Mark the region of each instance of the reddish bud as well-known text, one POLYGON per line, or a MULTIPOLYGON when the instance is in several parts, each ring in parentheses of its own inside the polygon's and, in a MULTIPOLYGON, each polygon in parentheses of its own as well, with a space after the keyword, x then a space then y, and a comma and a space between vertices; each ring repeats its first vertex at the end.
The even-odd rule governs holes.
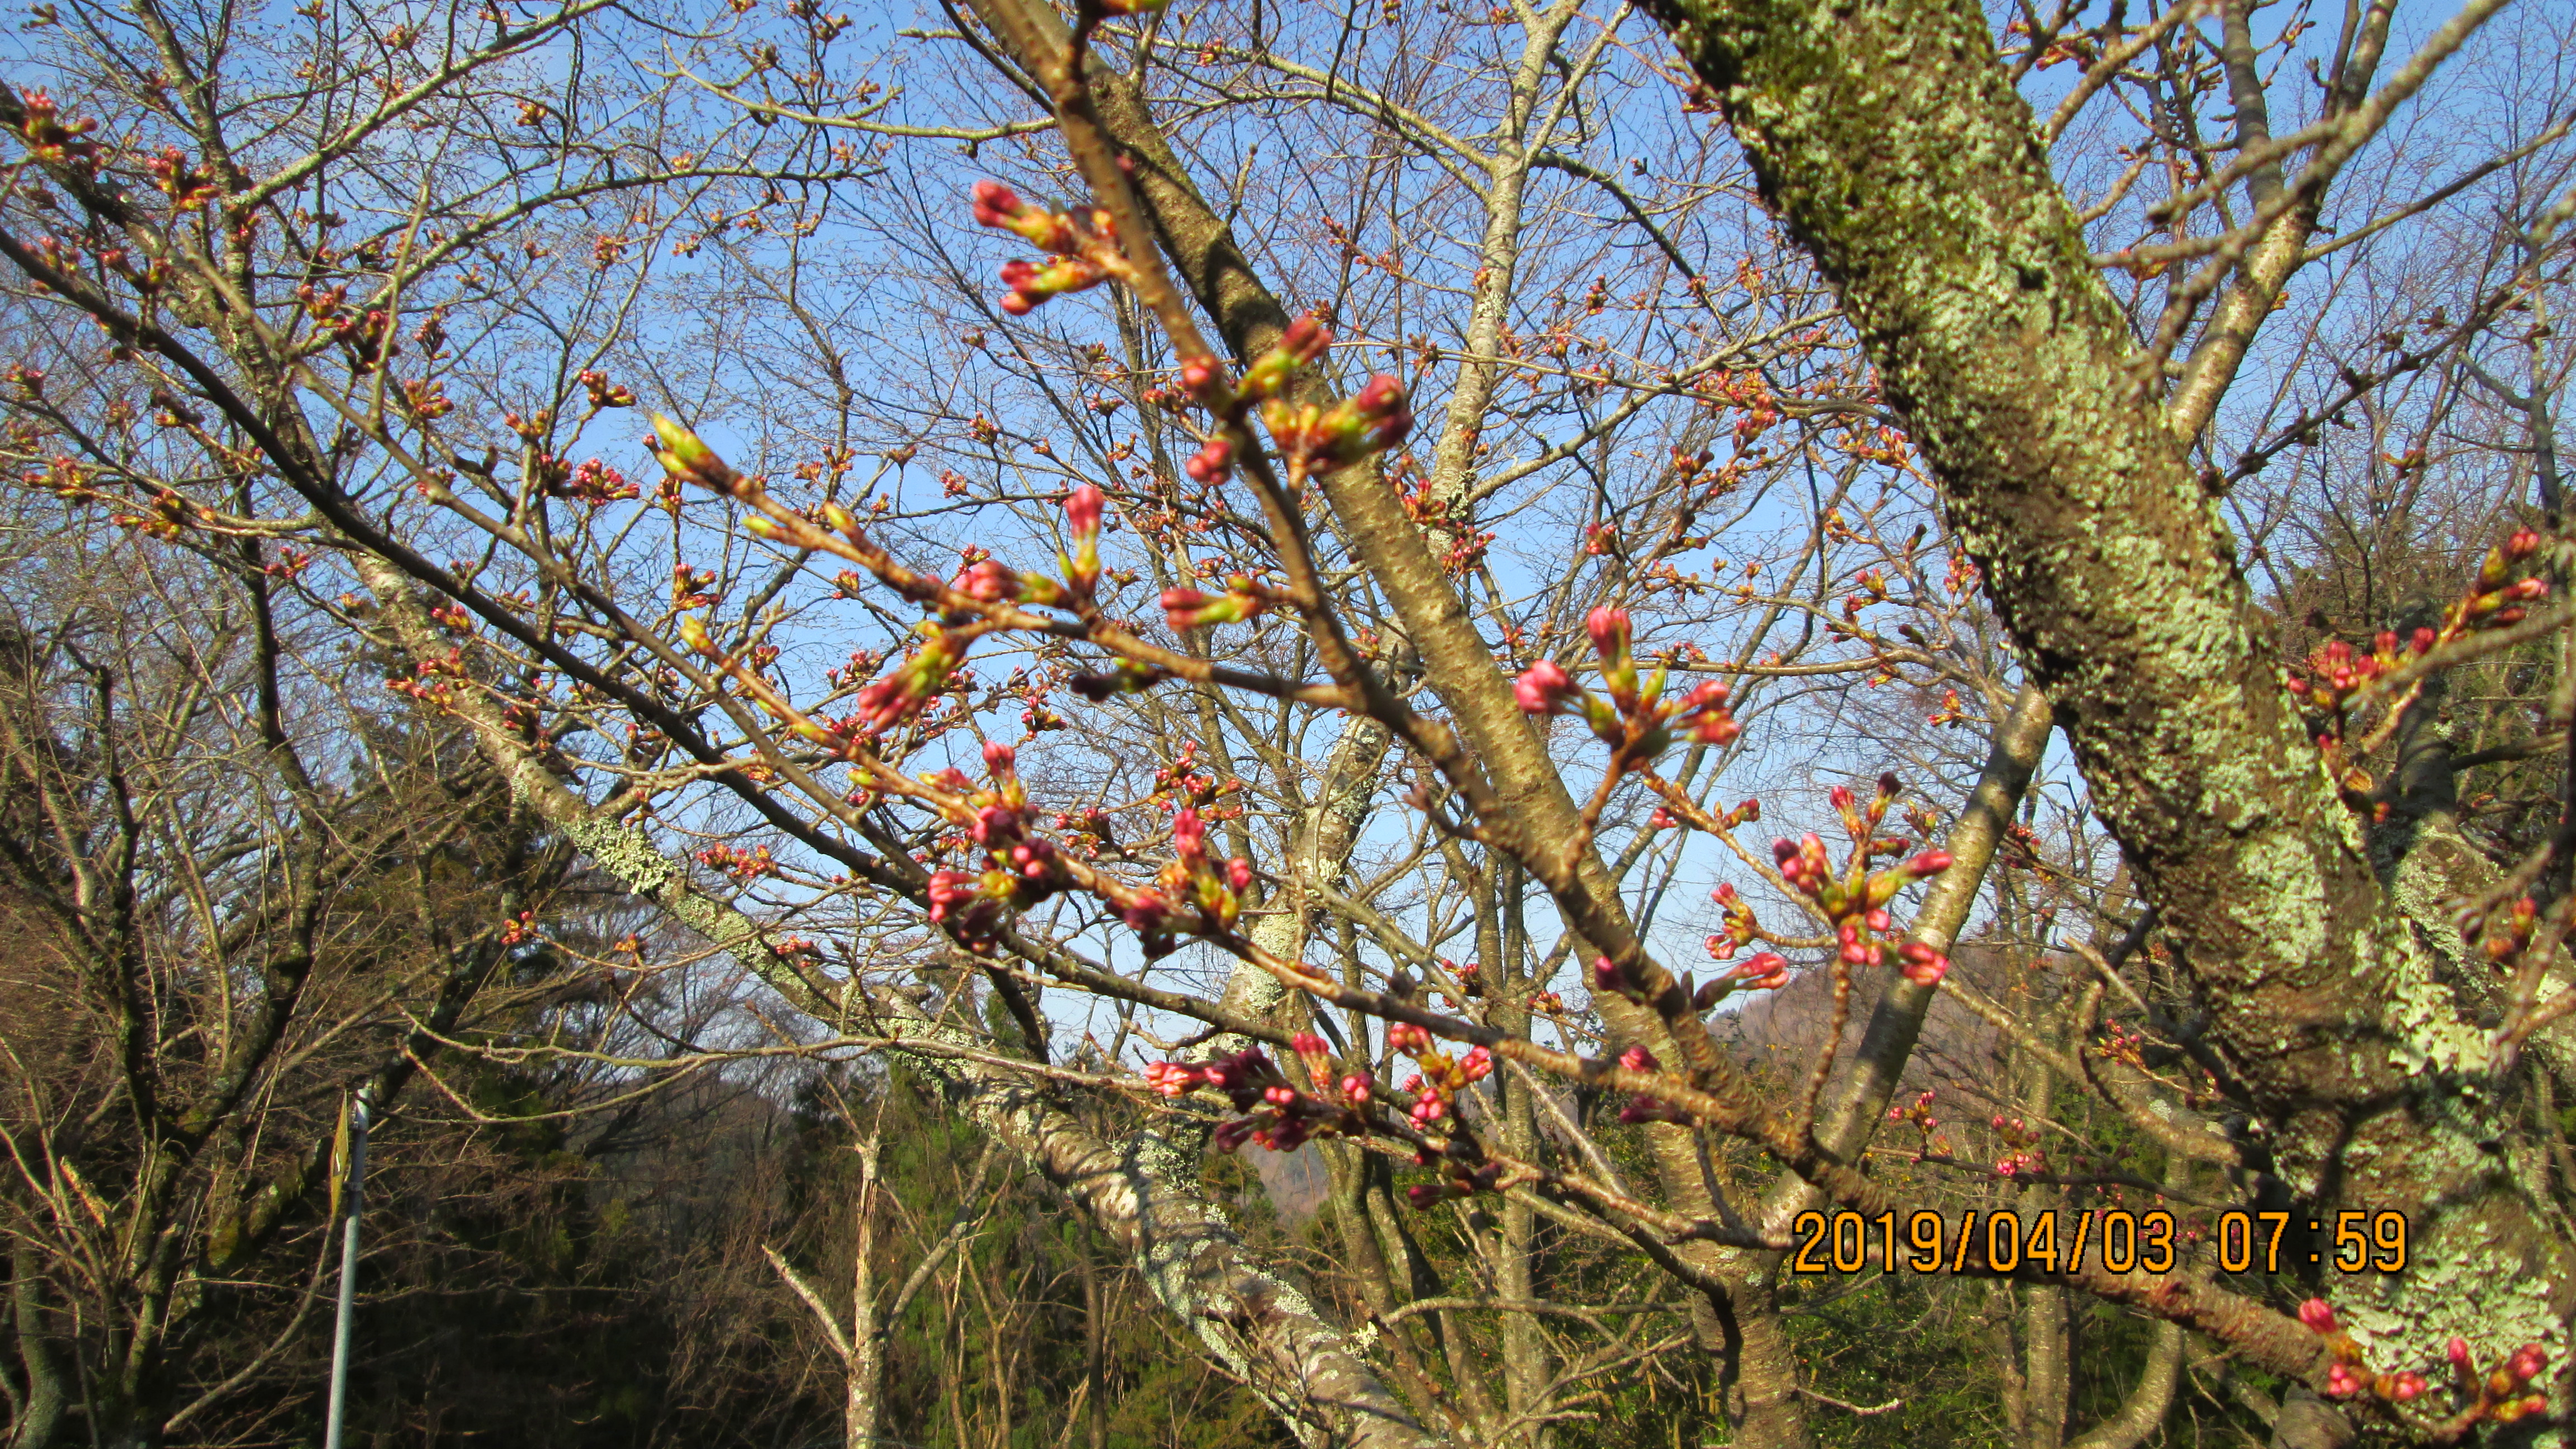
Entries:
POLYGON ((2312 1298, 2301 1302, 2297 1311, 2300 1322, 2314 1332, 2324 1334, 2336 1331, 2338 1323, 2335 1313, 2329 1304, 2321 1298, 2312 1298))
POLYGON ((1225 438, 1211 439, 1184 464, 1184 471, 1190 478, 1204 485, 1213 485, 1223 481, 1229 474, 1232 446, 1225 438))
POLYGON ((1945 975, 1949 965, 1946 955, 1924 944, 1908 942, 1900 946, 1897 952, 1901 972, 1911 981, 1924 986, 1936 985, 1945 975))
POLYGON ((1565 703, 1580 691, 1564 669, 1552 659, 1543 659, 1522 673, 1515 682, 1515 697, 1520 709, 1529 714, 1556 714, 1565 703))
POLYGON ((1096 537, 1101 526, 1104 497, 1099 487, 1086 483, 1073 490, 1068 496, 1065 507, 1070 530, 1078 541, 1087 536, 1096 537))
POLYGON ((1631 634, 1631 622, 1625 609, 1603 606, 1594 608, 1587 614, 1585 626, 1587 633, 1597 652, 1606 663, 1626 658, 1631 634))

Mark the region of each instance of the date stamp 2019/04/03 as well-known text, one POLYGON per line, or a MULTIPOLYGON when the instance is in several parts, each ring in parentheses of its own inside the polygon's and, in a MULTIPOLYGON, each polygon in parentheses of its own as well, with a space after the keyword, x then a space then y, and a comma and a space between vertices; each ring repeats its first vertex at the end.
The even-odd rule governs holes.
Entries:
POLYGON ((2052 1272, 2080 1273, 2089 1262, 2113 1273, 2175 1271, 2186 1241, 2205 1234, 2215 1244, 2214 1265, 2221 1271, 2275 1273, 2329 1265, 2340 1271, 2398 1273, 2407 1269, 2410 1224, 2401 1212, 2342 1211, 2321 1219, 2285 1212, 2226 1211, 2200 1229, 2185 1229, 2169 1210, 2094 1210, 2064 1214, 1963 1211, 1953 1215, 1922 1209, 1911 1214, 1803 1211, 1792 1221, 1791 1273, 1857 1273, 1871 1266, 1919 1273, 2014 1273, 2027 1265, 2052 1272), (2304 1234, 2290 1231, 2295 1220, 2304 1222, 2304 1234))

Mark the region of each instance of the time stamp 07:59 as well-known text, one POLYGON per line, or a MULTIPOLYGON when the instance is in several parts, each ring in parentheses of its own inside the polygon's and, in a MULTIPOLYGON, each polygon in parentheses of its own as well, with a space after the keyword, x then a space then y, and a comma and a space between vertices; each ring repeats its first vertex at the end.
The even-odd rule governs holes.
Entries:
MULTIPOLYGON (((2079 1274, 2089 1261, 2112 1273, 2175 1271, 2185 1235, 2170 1211, 2109 1209, 2070 1214, 2063 1230, 2058 1213, 1962 1212, 1955 1217, 1924 1209, 1902 1218, 1893 1210, 1868 1218, 1856 1212, 1803 1211, 1792 1221, 1793 1274, 1859 1273, 1874 1259, 1892 1271, 1899 1265, 1919 1274, 1968 1272, 1972 1259, 1980 1272, 2014 1273, 2027 1264, 2055 1273, 2079 1274)), ((2409 1222, 2402 1212, 2343 1211, 2326 1220, 2306 1218, 2306 1234, 2285 1243, 2294 1213, 2227 1211, 2211 1227, 2220 1271, 2276 1273, 2303 1265, 2330 1265, 2342 1272, 2403 1273, 2408 1263, 2409 1222)))

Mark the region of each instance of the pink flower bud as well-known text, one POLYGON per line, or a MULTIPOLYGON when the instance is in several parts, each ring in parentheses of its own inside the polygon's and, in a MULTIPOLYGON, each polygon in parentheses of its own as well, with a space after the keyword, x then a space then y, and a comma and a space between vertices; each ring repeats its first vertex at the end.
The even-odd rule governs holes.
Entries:
POLYGON ((1249 860, 1243 857, 1234 857, 1227 862, 1226 875, 1228 885, 1238 895, 1248 892, 1254 881, 1254 870, 1249 860))
POLYGON ((981 226, 998 227, 1011 215, 1021 209, 1023 204, 1014 191, 1004 184, 990 180, 981 180, 975 183, 971 191, 974 218, 981 226))
POLYGON ((2389 1397, 2398 1402, 2407 1402, 2419 1397, 2425 1392, 2428 1385, 2422 1374, 2407 1370, 2395 1376, 2390 1386, 2389 1397))
POLYGON ((1291 1047, 1301 1056, 1322 1056, 1328 1053, 1328 1044, 1324 1038, 1314 1032, 1299 1032, 1292 1037, 1291 1047))
POLYGON ((1586 631, 1598 654, 1605 662, 1623 659, 1627 656, 1631 629, 1630 617, 1624 609, 1604 606, 1592 609, 1586 616, 1586 631))
POLYGON ((1945 975, 1949 967, 1947 956, 1925 944, 1908 942, 1899 947, 1897 953, 1902 964, 1899 970, 1911 981, 1924 986, 1936 985, 1945 975))
POLYGON ((1016 572, 993 560, 984 560, 961 573, 954 585, 958 591, 981 602, 992 603, 1015 599, 1022 593, 1021 582, 1016 572))
POLYGON ((1365 1103, 1370 1100, 1373 1088, 1373 1080, 1369 1073, 1348 1073, 1341 1079, 1340 1086, 1344 1095, 1353 1103, 1365 1103))
POLYGON ((2456 1371, 2464 1375, 2470 1373, 2472 1368, 2470 1347, 2464 1337, 2454 1336, 2448 1342, 2446 1349, 2447 1358, 2456 1371))
POLYGON ((1948 869, 1953 862, 1953 856, 1948 852, 1936 849, 1921 853, 1906 863, 1904 870, 1909 874, 1919 877, 1927 877, 1948 869))
POLYGON ((2321 1334, 2334 1332, 2339 1324, 2331 1305, 2321 1298, 2312 1298, 2301 1302, 2297 1311, 2300 1322, 2314 1332, 2321 1334))
POLYGON ((1331 346, 1332 334, 1315 317, 1308 315, 1297 318, 1285 331, 1278 346, 1300 364, 1312 362, 1331 346))
POLYGON ((2517 1350, 2509 1359, 2506 1366, 2507 1371, 2518 1383, 2528 1381, 2539 1376, 2547 1365, 2547 1353, 2538 1343, 2528 1343, 2517 1350))
POLYGON ((1352 406, 1365 416, 1382 417, 1404 406, 1406 396, 1402 383, 1391 375, 1379 374, 1372 377, 1360 393, 1352 399, 1352 406))
POLYGON ((2328 1396, 2334 1398, 2350 1398, 2360 1391, 2361 1383, 2346 1364, 2338 1362, 2330 1366, 2325 1391, 2328 1396))
POLYGON ((1468 1051, 1460 1061, 1460 1070, 1470 1082, 1481 1081, 1492 1073, 1492 1055, 1487 1047, 1480 1045, 1468 1051))
POLYGON ((989 773, 997 778, 1015 771, 1015 751, 1011 745, 1000 741, 987 741, 982 748, 982 756, 989 773))
POLYGON ((1225 372, 1222 364, 1212 357, 1201 356, 1185 359, 1180 368, 1180 378, 1183 388, 1194 398, 1202 402, 1212 402, 1225 382, 1225 372))
POLYGON ((1101 526, 1104 496, 1097 486, 1086 483, 1076 488, 1069 494, 1065 505, 1069 528, 1078 543, 1087 538, 1096 538, 1101 526))
POLYGON ((1183 464, 1185 473, 1194 480, 1206 486, 1222 482, 1229 472, 1232 445, 1223 438, 1211 440, 1183 464))
POLYGON ((1552 659, 1543 659, 1522 673, 1515 682, 1515 697, 1519 708, 1529 714, 1554 714, 1578 689, 1565 670, 1552 659))
POLYGON ((1622 1053, 1619 1062, 1623 1068, 1633 1071, 1656 1071, 1660 1064, 1648 1048, 1642 1045, 1633 1045, 1622 1053))
POLYGON ((1205 856, 1204 827, 1194 807, 1184 806, 1176 813, 1172 828, 1172 839, 1176 855, 1186 864, 1194 864, 1205 856))

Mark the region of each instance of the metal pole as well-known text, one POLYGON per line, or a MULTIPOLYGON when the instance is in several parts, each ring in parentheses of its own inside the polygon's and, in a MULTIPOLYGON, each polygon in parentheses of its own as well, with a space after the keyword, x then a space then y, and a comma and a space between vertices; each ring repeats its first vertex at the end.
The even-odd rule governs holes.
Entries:
POLYGON ((328 1396, 326 1449, 342 1449, 342 1425, 354 1315, 355 1284, 360 1254, 360 1195, 364 1176, 366 1139, 369 1114, 364 1092, 356 1095, 351 1112, 346 1173, 343 1259, 338 1289, 333 1361, 328 1396))

